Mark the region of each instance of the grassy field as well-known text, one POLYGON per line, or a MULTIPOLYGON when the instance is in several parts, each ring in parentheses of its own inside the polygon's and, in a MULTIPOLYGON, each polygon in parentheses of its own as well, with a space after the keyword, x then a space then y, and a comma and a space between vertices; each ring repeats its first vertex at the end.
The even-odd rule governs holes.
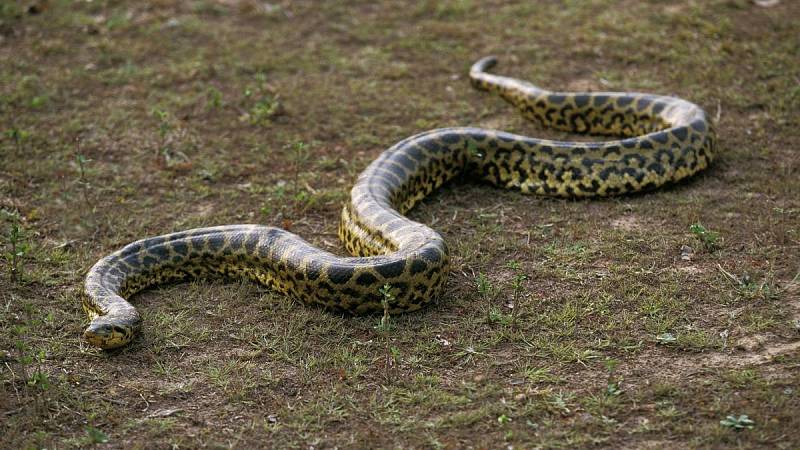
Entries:
POLYGON ((128 2, 123 1, 0 2, 0 248, 0 447, 236 448, 262 446, 286 448, 531 448, 618 447, 637 448, 798 448, 800 438, 800 1, 785 0, 769 8, 744 0, 674 1, 458 1, 272 2, 225 0, 128 2), (96 260, 135 239, 193 227, 256 222, 288 228, 321 247, 342 253, 336 234, 339 212, 356 175, 382 151, 400 139, 430 128, 470 124, 544 137, 568 138, 524 122, 503 100, 472 90, 465 76, 470 63, 490 53, 501 58, 497 71, 561 90, 629 90, 678 95, 702 105, 717 120, 720 150, 712 169, 682 184, 648 194, 590 201, 565 201, 501 191, 478 184, 449 184, 409 214, 440 231, 450 244, 453 266, 444 296, 421 312, 390 318, 389 327, 378 327, 380 317, 343 317, 295 303, 251 283, 204 280, 149 290, 133 297, 145 320, 143 335, 125 349, 108 353, 86 347, 79 337, 87 322, 77 296, 84 274, 96 260))

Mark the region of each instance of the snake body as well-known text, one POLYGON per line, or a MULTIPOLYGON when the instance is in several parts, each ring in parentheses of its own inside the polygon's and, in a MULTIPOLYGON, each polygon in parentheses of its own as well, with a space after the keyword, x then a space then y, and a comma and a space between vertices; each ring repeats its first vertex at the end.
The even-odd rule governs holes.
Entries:
POLYGON ((339 236, 353 257, 341 257, 318 248, 284 229, 257 225, 231 225, 194 229, 136 241, 97 262, 88 272, 82 294, 83 307, 92 320, 83 335, 89 344, 106 349, 126 345, 141 327, 140 314, 123 298, 151 285, 212 275, 246 277, 305 303, 319 305, 330 310, 361 314, 384 310, 382 300, 387 300, 391 314, 416 310, 441 294, 448 271, 448 250, 444 240, 436 231, 403 216, 422 198, 459 174, 512 190, 561 197, 607 196, 651 189, 681 180, 707 167, 713 157, 715 134, 705 112, 699 106, 678 98, 640 93, 584 92, 551 92, 519 80, 487 73, 497 60, 489 56, 473 64, 469 78, 475 88, 497 93, 521 111, 524 116, 544 126, 579 133, 616 136, 617 140, 590 142, 568 142, 539 139, 481 128, 446 128, 427 131, 402 140, 384 152, 361 173, 342 212, 339 236), (380 289, 388 284, 392 288, 388 296, 380 289))

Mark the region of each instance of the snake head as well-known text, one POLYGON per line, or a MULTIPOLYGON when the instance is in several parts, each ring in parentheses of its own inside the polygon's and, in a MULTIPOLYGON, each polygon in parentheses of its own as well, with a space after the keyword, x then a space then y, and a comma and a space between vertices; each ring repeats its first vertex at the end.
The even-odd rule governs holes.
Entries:
POLYGON ((120 347, 126 345, 132 340, 138 324, 138 320, 132 322, 128 320, 117 320, 113 317, 105 316, 100 316, 91 321, 89 325, 83 333, 83 337, 90 345, 104 349, 110 349, 120 347))

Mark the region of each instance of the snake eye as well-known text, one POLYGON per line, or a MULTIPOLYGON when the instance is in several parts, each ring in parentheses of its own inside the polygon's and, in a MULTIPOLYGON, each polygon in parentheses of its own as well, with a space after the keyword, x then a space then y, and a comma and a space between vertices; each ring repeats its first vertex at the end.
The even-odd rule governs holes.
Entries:
POLYGON ((85 330, 85 335, 89 337, 102 337, 109 336, 112 332, 112 325, 103 323, 97 324, 93 323, 85 330))

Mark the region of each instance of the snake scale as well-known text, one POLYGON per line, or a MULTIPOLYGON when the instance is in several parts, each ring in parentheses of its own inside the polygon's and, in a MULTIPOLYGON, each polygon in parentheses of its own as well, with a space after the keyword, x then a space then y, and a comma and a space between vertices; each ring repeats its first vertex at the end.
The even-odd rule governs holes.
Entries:
POLYGON ((558 197, 608 196, 646 190, 679 181, 707 167, 713 156, 716 135, 706 114, 699 106, 679 98, 640 93, 586 92, 552 92, 523 81, 487 72, 497 61, 489 56, 474 63, 469 73, 473 87, 498 94, 536 123, 559 130, 617 137, 616 141, 572 142, 545 140, 480 128, 444 128, 427 131, 402 140, 384 152, 360 174, 342 211, 339 236, 353 257, 341 257, 315 247, 284 229, 257 225, 229 225, 195 229, 139 240, 98 261, 87 274, 81 300, 91 320, 83 335, 89 344, 106 349, 128 345, 142 325, 139 313, 123 298, 154 284, 213 275, 250 278, 292 298, 332 310, 362 314, 383 310, 381 287, 391 285, 389 309, 392 314, 417 310, 441 294, 448 271, 448 249, 441 235, 428 227, 404 217, 404 213, 438 187, 460 174, 505 188, 558 197))

